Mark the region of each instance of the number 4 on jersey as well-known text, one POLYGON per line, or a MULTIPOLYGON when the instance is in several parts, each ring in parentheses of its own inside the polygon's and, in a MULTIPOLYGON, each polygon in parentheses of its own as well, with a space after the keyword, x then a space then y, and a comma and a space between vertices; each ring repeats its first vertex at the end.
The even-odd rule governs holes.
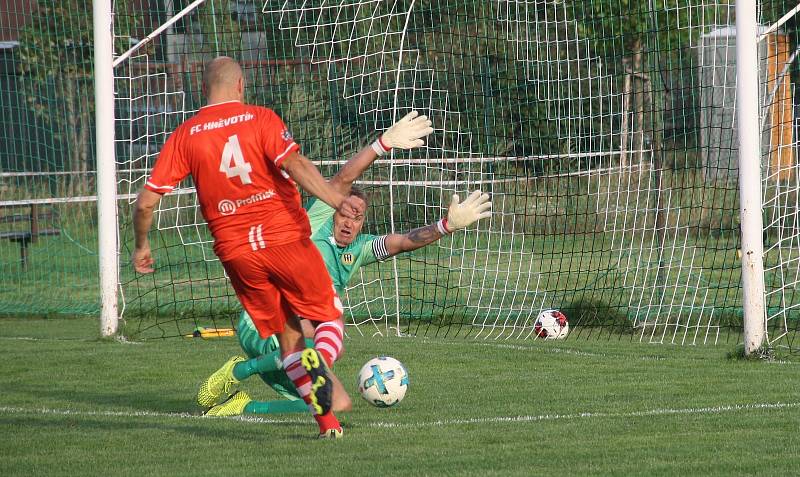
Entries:
POLYGON ((252 170, 252 166, 244 158, 237 135, 231 135, 224 147, 219 170, 226 174, 227 178, 239 177, 243 185, 251 184, 251 179, 249 174, 252 170))

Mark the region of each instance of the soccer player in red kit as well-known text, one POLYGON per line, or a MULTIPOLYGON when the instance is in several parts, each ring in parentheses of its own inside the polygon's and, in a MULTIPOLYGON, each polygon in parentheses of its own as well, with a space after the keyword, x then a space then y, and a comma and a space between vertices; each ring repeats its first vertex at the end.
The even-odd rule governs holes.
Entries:
POLYGON ((330 186, 311 162, 301 154, 289 131, 279 116, 269 109, 244 103, 244 79, 240 65, 229 57, 218 57, 207 65, 203 77, 203 89, 208 103, 175 130, 164 144, 150 176, 137 198, 134 213, 135 247, 131 260, 137 273, 152 273, 154 263, 148 239, 155 208, 164 194, 169 192, 188 175, 192 176, 203 215, 214 238, 214 249, 229 277, 237 296, 263 338, 276 334, 280 343, 284 368, 319 424, 320 437, 340 437, 342 432, 339 422, 330 410, 335 376, 325 364, 323 355, 312 348, 305 348, 298 316, 319 324, 341 320, 342 306, 319 252, 310 240, 310 226, 295 183, 345 216, 355 218, 352 199, 330 186))

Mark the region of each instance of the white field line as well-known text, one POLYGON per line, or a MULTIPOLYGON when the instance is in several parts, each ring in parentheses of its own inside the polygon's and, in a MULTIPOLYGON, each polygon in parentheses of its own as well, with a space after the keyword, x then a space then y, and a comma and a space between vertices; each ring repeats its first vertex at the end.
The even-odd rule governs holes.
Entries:
POLYGON ((671 415, 707 415, 745 411, 766 410, 777 410, 800 407, 800 402, 794 403, 761 403, 726 405, 699 408, 657 409, 624 413, 586 412, 574 414, 552 414, 462 419, 431 421, 422 423, 372 423, 368 427, 391 428, 439 427, 457 425, 484 424, 490 424, 516 422, 528 422, 598 418, 609 418, 613 419, 671 415))
MULTIPOLYGON (((744 412, 782 410, 800 408, 800 401, 790 403, 759 403, 723 405, 711 407, 685 408, 666 408, 624 413, 586 412, 570 414, 553 414, 508 416, 411 422, 382 422, 360 423, 359 425, 372 428, 423 428, 481 424, 495 424, 604 418, 609 419, 621 419, 643 417, 681 415, 708 415, 744 412)), ((64 409, 29 408, 1 406, 0 414, 30 414, 88 417, 128 417, 191 419, 215 419, 187 413, 163 413, 147 411, 84 411, 64 409)), ((285 424, 308 423, 311 419, 293 418, 278 419, 249 416, 240 416, 232 419, 249 423, 285 424)))
MULTIPOLYGON (((644 361, 666 361, 672 358, 670 357, 654 355, 635 356, 623 354, 598 353, 566 348, 552 347, 538 347, 534 345, 530 346, 506 343, 471 342, 473 346, 487 347, 525 351, 537 352, 549 354, 566 354, 580 356, 604 358, 613 358, 636 359, 644 361)), ((773 359, 760 361, 766 364, 781 365, 800 365, 800 361, 790 361, 773 359)), ((435 344, 442 345, 455 345, 461 343, 451 342, 440 342, 435 344)), ((666 347, 671 345, 650 345, 653 346, 661 346, 666 347)), ((707 358, 691 358, 694 359, 702 359, 707 361, 707 358)), ((427 342, 427 344, 434 344, 433 342, 427 342)))
POLYGON ((15 341, 43 341, 66 342, 88 342, 93 340, 84 338, 76 338, 72 339, 68 338, 43 338, 22 336, 18 336, 8 337, 0 336, 0 340, 15 341))
MULTIPOLYGON (((442 341, 436 342, 422 338, 418 338, 428 345, 456 345, 469 344, 473 346, 534 352, 549 354, 562 354, 601 358, 614 358, 637 359, 643 361, 668 361, 669 357, 654 355, 647 355, 635 357, 623 354, 598 353, 559 347, 541 347, 533 345, 528 346, 519 344, 469 341, 458 342, 442 341)), ((0 336, 0 341, 40 341, 63 342, 98 342, 97 338, 92 339, 70 338, 45 338, 18 336, 14 337, 6 337, 0 336)), ((765 364, 780 365, 800 365, 800 361, 776 360, 763 360, 765 364)), ((115 340, 120 344, 135 345, 145 345, 145 341, 130 341, 123 338, 115 340)))
MULTIPOLYGON (((498 343, 474 342, 473 346, 526 351, 560 354, 559 353, 590 357, 615 357, 614 355, 610 355, 603 353, 596 353, 570 349, 566 348, 550 347, 541 347, 504 343, 498 343)), ((446 342, 445 344, 458 344, 453 342, 446 342)), ((665 358, 656 357, 656 359, 663 359, 665 358)), ((649 357, 641 357, 645 359, 649 357)))
MULTIPOLYGON (((89 411, 65 409, 39 408, 31 408, 4 406, 0 406, 0 414, 23 414, 27 415, 36 414, 45 416, 48 415, 65 416, 88 417, 112 417, 135 418, 161 418, 184 419, 218 419, 215 417, 208 417, 197 414, 187 413, 169 413, 150 411, 89 411)), ((248 422, 271 423, 300 423, 311 422, 310 415, 308 419, 279 419, 245 416, 234 417, 233 419, 248 422)))
MULTIPOLYGON (((36 337, 18 336, 8 337, 0 336, 0 341, 31 341, 35 342, 39 341, 46 342, 55 342, 68 343, 75 342, 96 343, 101 340, 98 338, 44 338, 36 337)), ((114 340, 119 344, 132 345, 144 345, 144 342, 132 341, 122 338, 118 338, 114 340)))

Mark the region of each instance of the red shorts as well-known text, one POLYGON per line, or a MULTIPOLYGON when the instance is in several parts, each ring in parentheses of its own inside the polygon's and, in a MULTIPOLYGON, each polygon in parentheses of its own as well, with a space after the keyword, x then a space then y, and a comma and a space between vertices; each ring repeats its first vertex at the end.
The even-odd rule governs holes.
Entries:
POLYGON ((253 321, 262 339, 283 331, 286 320, 293 315, 319 322, 326 322, 339 319, 343 312, 341 301, 336 293, 331 279, 319 252, 310 239, 304 239, 292 243, 263 249, 242 255, 223 263, 238 298, 253 321))

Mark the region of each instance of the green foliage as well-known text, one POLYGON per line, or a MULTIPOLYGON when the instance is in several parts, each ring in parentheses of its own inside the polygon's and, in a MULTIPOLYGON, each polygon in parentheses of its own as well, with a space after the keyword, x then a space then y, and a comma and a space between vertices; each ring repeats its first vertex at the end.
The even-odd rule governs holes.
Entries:
MULTIPOLYGON (((62 166, 63 170, 85 172, 91 169, 93 118, 94 109, 93 58, 94 41, 91 3, 80 0, 52 0, 39 3, 38 8, 28 24, 21 29, 19 38, 20 72, 28 105, 39 119, 49 126, 54 136, 62 142, 69 157, 62 166)), ((88 176, 80 175, 68 186, 71 193, 84 194, 89 188, 88 176)), ((116 25, 118 35, 127 35, 133 27, 132 17, 123 15, 116 25)), ((114 46, 119 52, 127 46, 122 39, 114 46)), ((118 8, 126 8, 128 0, 117 1, 118 8)))
MULTIPOLYGON (((353 156, 361 148, 361 142, 355 131, 334 118, 334 111, 338 98, 330 94, 330 89, 336 84, 329 84, 323 79, 310 83, 303 84, 297 83, 291 84, 287 106, 282 113, 282 117, 297 139, 301 140, 303 154, 315 160, 332 160, 336 159, 345 160, 353 156)), ((338 170, 338 166, 333 168, 338 170)))
MULTIPOLYGON (((41 98, 41 94, 46 87, 54 83, 67 82, 75 83, 70 98, 60 98, 65 101, 73 101, 82 96, 92 97, 93 52, 94 44, 91 4, 82 0, 52 0, 39 3, 37 11, 31 16, 31 20, 20 32, 20 73, 26 77, 33 88, 29 97, 30 104, 38 114, 45 118, 54 118, 53 112, 41 98)), ((115 35, 124 37, 130 33, 134 27, 134 17, 127 15, 119 15, 115 24, 115 35)), ((114 46, 118 54, 122 52, 128 47, 124 38, 119 38, 114 46)), ((119 0, 114 3, 117 9, 125 10, 130 0, 119 0)), ((61 85, 60 93, 69 88, 65 85, 61 85)), ((93 107, 90 100, 86 105, 91 109, 93 107)))
POLYGON ((42 2, 29 24, 24 27, 20 35, 20 71, 33 80, 42 83, 55 76, 80 77, 89 78, 93 70, 92 48, 93 44, 92 15, 85 2, 78 0, 65 0, 61 1, 42 2))
MULTIPOLYGON (((760 0, 757 5, 762 16, 760 23, 768 25, 776 22, 798 5, 796 0, 760 0)), ((796 12, 784 25, 783 31, 795 32, 798 24, 798 16, 796 12)))
MULTIPOLYGON (((593 46, 592 50, 594 54, 606 60, 611 68, 620 65, 614 63, 614 59, 619 60, 624 56, 629 55, 639 49, 644 38, 650 30, 652 17, 657 13, 651 9, 649 0, 604 0, 590 1, 568 0, 567 5, 577 23, 578 33, 582 38, 589 39, 593 46)), ((662 27, 657 29, 657 34, 671 29, 662 27)), ((660 4, 656 7, 663 10, 667 6, 660 4)))
POLYGON ((204 50, 212 49, 214 56, 230 56, 236 58, 241 54, 242 47, 241 36, 241 28, 238 21, 232 16, 231 0, 211 0, 198 7, 199 21, 198 25, 199 31, 203 36, 202 46, 204 50))
MULTIPOLYGON (((61 141, 68 155, 61 168, 70 171, 89 171, 89 150, 91 146, 91 118, 94 109, 92 76, 93 66, 92 52, 93 46, 91 13, 87 11, 85 2, 68 0, 63 2, 43 2, 38 11, 20 33, 19 66, 28 105, 39 119, 49 126, 54 137, 61 141)), ((79 177, 70 183, 69 190, 83 194, 88 188, 88 177, 79 177)))
MULTIPOLYGON (((554 28, 553 23, 539 23, 528 31, 524 25, 518 27, 522 31, 509 31, 509 19, 501 19, 497 4, 490 2, 440 2, 435 5, 422 5, 412 12, 407 48, 419 49, 423 65, 435 69, 434 88, 449 91, 448 108, 459 113, 459 130, 472 136, 471 151, 490 156, 531 156, 566 153, 578 149, 579 131, 590 128, 590 120, 579 125, 564 112, 579 105, 577 90, 588 86, 580 81, 562 82, 555 93, 543 98, 540 92, 551 87, 544 83, 551 79, 552 72, 527 59, 533 48, 539 49, 543 56, 559 57, 555 51, 544 53, 549 47, 542 41, 535 45, 517 41, 527 37, 535 30, 554 28), (570 128, 573 132, 572 141, 566 139, 570 128), (471 94, 458 94, 466 90, 471 94)), ((546 161, 533 161, 533 173, 540 174, 553 167, 559 169, 560 165, 546 161)), ((524 9, 515 20, 523 21, 531 14, 524 9)))

